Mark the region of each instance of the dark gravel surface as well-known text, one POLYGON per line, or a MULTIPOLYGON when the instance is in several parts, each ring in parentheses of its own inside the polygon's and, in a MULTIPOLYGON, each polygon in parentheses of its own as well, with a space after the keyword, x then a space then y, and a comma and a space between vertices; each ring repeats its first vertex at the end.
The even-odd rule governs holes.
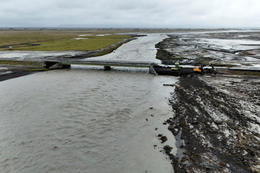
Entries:
POLYGON ((232 172, 237 173, 260 172, 260 91, 260 81, 259 77, 240 76, 223 76, 219 75, 215 77, 207 76, 180 78, 180 82, 175 88, 175 94, 172 99, 171 102, 175 115, 167 121, 170 130, 176 138, 178 151, 176 155, 171 154, 171 148, 166 146, 164 151, 170 156, 175 172, 232 172))
POLYGON ((11 73, 5 74, 0 75, 0 81, 2 81, 10 79, 19 77, 24 76, 30 74, 34 73, 33 72, 25 71, 17 70, 13 70, 15 71, 11 71, 11 73))

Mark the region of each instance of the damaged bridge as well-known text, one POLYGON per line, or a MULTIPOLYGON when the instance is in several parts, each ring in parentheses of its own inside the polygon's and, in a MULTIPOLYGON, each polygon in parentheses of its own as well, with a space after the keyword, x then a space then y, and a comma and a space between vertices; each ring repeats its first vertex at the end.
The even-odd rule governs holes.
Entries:
POLYGON ((104 70, 110 70, 112 66, 113 67, 124 67, 143 68, 149 68, 149 73, 157 75, 157 74, 153 67, 156 64, 152 62, 136 61, 132 61, 112 60, 94 60, 88 59, 90 60, 82 59, 72 59, 60 58, 56 58, 50 59, 52 58, 47 58, 45 59, 22 59, 24 60, 18 59, 1 59, 1 61, 5 60, 10 62, 11 61, 35 62, 38 62, 43 63, 43 66, 48 69, 52 69, 69 68, 72 64, 75 65, 104 66, 104 70))

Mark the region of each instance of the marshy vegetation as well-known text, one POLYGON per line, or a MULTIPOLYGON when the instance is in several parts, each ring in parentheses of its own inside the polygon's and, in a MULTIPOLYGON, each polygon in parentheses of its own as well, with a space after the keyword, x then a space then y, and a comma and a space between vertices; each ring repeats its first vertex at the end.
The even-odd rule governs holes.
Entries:
POLYGON ((19 30, 15 31, 9 30, 7 31, 0 31, 0 50, 15 50, 38 51, 85 51, 96 50, 104 48, 116 43, 121 42, 128 39, 132 37, 128 35, 117 35, 112 31, 108 31, 101 36, 100 31, 81 31, 59 30, 19 30))

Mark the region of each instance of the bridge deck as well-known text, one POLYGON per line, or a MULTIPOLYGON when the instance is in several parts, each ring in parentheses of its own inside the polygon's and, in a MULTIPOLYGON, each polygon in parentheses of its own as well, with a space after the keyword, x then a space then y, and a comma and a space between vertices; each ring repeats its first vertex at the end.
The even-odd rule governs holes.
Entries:
POLYGON ((74 64, 85 65, 89 65, 106 66, 113 66, 130 67, 148 67, 148 68, 154 63, 150 62, 146 62, 138 61, 139 62, 131 61, 121 61, 115 60, 111 61, 105 60, 107 61, 90 60, 83 60, 85 61, 79 60, 66 60, 68 61, 63 61, 60 63, 67 64, 74 64))
POLYGON ((23 59, 25 60, 19 59, 0 59, 2 61, 19 61, 24 62, 22 61, 31 62, 43 62, 41 63, 50 62, 55 62, 68 65, 74 64, 81 65, 86 65, 105 66, 112 66, 131 67, 145 67, 149 68, 152 64, 154 64, 153 62, 135 61, 131 61, 113 60, 98 60, 74 59, 56 58, 55 59, 49 58, 45 59, 23 59))

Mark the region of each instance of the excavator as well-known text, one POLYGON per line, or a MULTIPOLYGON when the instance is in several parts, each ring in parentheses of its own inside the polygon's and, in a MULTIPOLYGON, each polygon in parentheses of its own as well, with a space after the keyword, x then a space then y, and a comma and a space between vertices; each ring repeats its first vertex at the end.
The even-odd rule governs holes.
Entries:
POLYGON ((153 67, 158 74, 161 75, 168 75, 179 76, 183 76, 191 74, 191 75, 196 74, 206 74, 204 73, 211 74, 216 74, 216 71, 213 65, 209 66, 199 65, 200 66, 184 65, 180 66, 178 62, 174 64, 176 65, 174 66, 156 65, 153 66, 153 67))

